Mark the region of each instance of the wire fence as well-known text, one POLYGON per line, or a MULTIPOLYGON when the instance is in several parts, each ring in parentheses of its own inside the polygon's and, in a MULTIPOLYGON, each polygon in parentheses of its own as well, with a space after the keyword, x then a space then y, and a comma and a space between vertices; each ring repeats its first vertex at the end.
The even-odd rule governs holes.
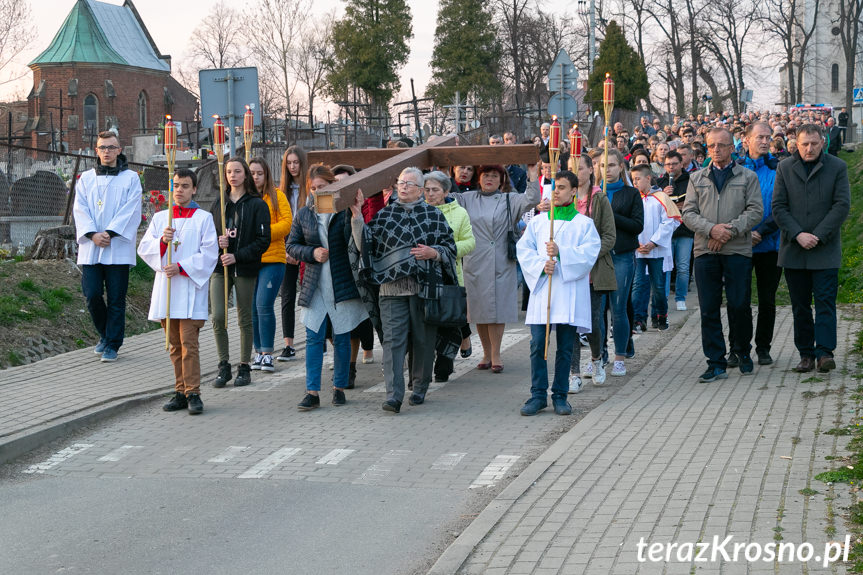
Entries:
MULTIPOLYGON (((0 151, 0 247, 18 251, 31 246, 37 233, 43 229, 72 223, 73 184, 81 173, 94 167, 97 161, 94 156, 64 153, 12 145, 6 147, 5 154, 0 151)), ((160 195, 164 198, 168 188, 167 169, 163 167, 130 162, 129 167, 138 173, 142 183, 142 206, 147 220, 159 207, 158 200, 160 195)))

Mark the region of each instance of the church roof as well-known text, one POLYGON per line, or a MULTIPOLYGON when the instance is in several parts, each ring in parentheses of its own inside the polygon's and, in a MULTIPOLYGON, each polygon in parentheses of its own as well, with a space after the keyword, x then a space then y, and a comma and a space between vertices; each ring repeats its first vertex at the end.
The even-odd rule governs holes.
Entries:
POLYGON ((60 29, 47 49, 31 62, 29 66, 78 62, 116 64, 169 72, 171 64, 159 52, 130 0, 126 0, 122 6, 92 0, 77 0, 60 29))

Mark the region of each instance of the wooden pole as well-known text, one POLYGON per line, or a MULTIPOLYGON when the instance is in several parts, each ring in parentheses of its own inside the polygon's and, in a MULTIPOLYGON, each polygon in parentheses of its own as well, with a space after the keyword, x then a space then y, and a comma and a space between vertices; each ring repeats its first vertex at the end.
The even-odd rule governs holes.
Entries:
MULTIPOLYGON (((226 185, 224 167, 225 126, 217 115, 213 130, 214 136, 214 147, 216 152, 219 172, 220 198, 220 204, 222 228, 222 236, 227 236, 227 231, 225 217, 225 191, 226 185)), ((223 264, 224 282, 224 304, 225 320, 227 323, 228 307, 228 296, 229 292, 228 279, 228 267, 223 264)), ((228 253, 226 246, 222 251, 224 256, 228 253)))
POLYGON ((252 146, 254 131, 254 115, 249 105, 247 105, 244 115, 244 127, 243 131, 245 154, 245 159, 247 164, 251 161, 252 155, 252 146))
MULTIPOLYGON (((549 242, 554 241, 554 201, 555 179, 559 162, 560 146, 560 125, 555 115, 550 128, 549 145, 549 158, 551 166, 552 194, 550 205, 550 221, 549 242)), ((544 358, 547 362, 547 358, 550 330, 550 318, 552 298, 552 283, 553 275, 548 275, 547 319, 546 323, 545 338, 544 358)))
MULTIPOLYGON (((176 139, 177 133, 176 126, 171 120, 171 115, 166 116, 164 144, 168 171, 169 186, 168 195, 168 227, 173 228, 173 195, 174 185, 173 178, 175 165, 176 151, 176 139)), ((166 314, 165 335, 165 346, 166 350, 170 350, 171 290, 171 278, 167 277, 167 284, 166 314)), ((166 262, 169 267, 172 263, 172 245, 169 244, 167 248, 167 258, 166 262)), ((174 246, 178 246, 178 239, 174 238, 173 242, 174 246)))
POLYGON ((603 167, 603 194, 607 195, 607 165, 609 144, 611 116, 614 106, 614 83, 611 78, 610 73, 606 73, 606 79, 603 85, 603 100, 605 120, 605 133, 604 144, 603 167))

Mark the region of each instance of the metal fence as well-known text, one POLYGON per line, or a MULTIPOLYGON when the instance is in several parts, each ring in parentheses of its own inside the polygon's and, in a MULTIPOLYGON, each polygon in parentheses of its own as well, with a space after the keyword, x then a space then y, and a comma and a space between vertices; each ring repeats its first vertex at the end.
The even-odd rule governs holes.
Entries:
MULTIPOLYGON (((71 222, 73 201, 72 188, 79 174, 95 166, 96 158, 92 156, 64 153, 12 145, 5 147, 5 155, 0 151, 0 248, 26 248, 30 246, 39 230, 71 222)), ((143 189, 142 203, 145 214, 151 214, 159 207, 149 199, 165 193, 168 189, 167 170, 163 167, 130 162, 129 167, 140 175, 143 189)))

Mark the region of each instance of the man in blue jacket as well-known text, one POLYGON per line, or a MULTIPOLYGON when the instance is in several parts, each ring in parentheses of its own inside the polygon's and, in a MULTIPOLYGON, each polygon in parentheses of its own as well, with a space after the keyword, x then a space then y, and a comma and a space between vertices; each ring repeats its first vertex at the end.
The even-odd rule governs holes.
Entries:
MULTIPOLYGON (((779 228, 773 216, 771 207, 778 160, 768 152, 772 131, 766 122, 755 122, 747 126, 744 133, 744 138, 749 152, 738 160, 739 164, 755 172, 759 181, 764 210, 761 222, 752 229, 752 268, 755 273, 758 297, 758 313, 755 334, 755 348, 759 365, 769 365, 773 363, 770 352, 775 323, 776 309, 775 296, 782 274, 782 268, 777 266, 779 246, 779 228)), ((728 360, 728 367, 736 367, 739 363, 739 359, 734 352, 730 352, 728 360)))

